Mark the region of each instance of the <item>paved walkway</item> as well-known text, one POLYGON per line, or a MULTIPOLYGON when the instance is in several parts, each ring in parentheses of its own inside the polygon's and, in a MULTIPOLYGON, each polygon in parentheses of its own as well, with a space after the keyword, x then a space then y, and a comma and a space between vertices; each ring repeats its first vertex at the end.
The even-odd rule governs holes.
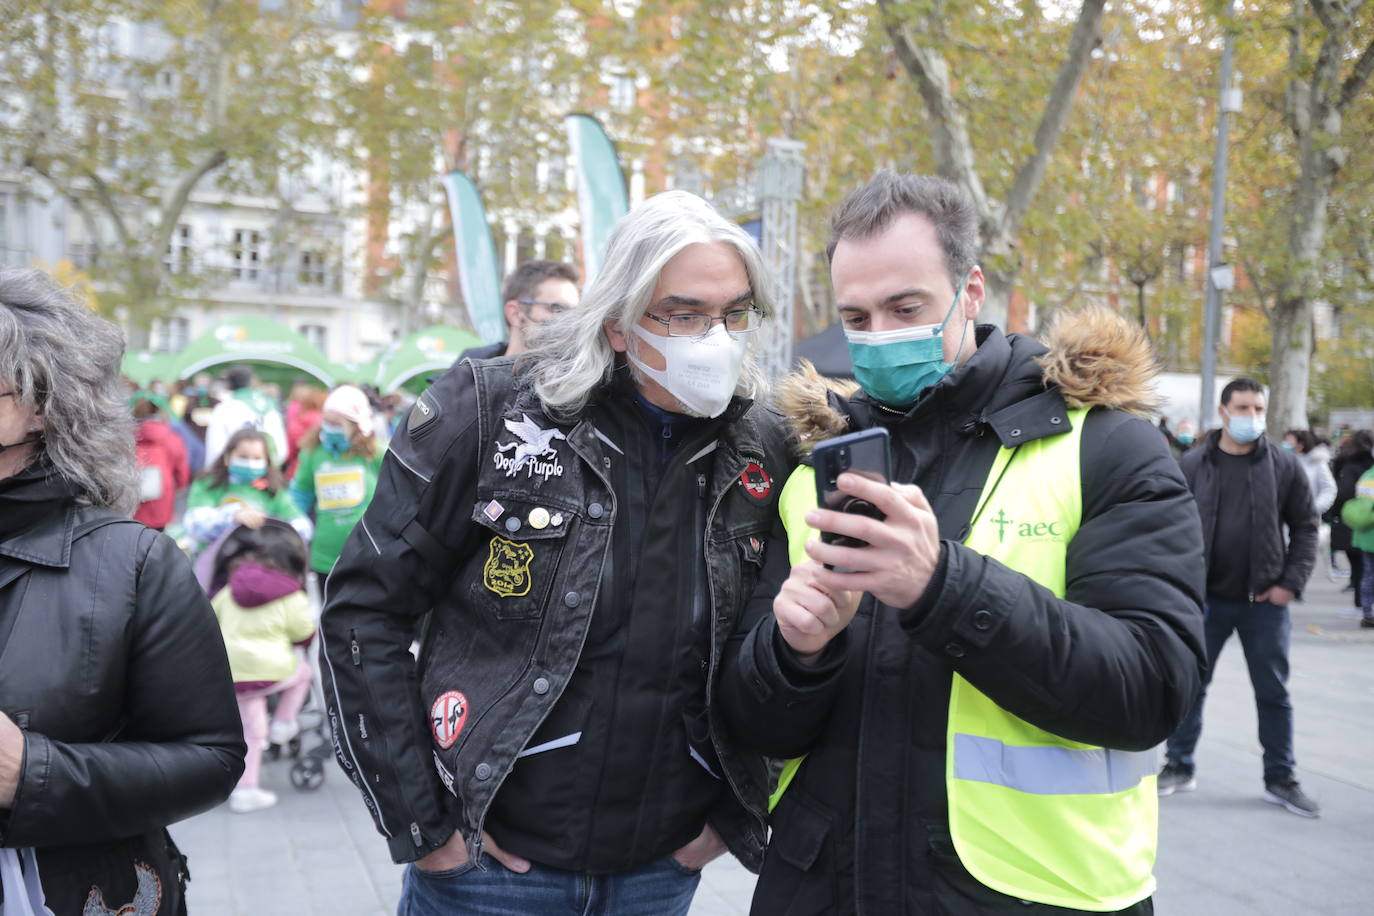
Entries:
MULTIPOLYGON (((1233 639, 1224 650, 1209 698, 1198 759, 1199 791, 1162 800, 1157 912, 1170 916, 1293 916, 1352 916, 1374 912, 1374 633, 1338 613, 1350 599, 1318 573, 1305 604, 1294 607, 1292 662, 1299 776, 1308 792, 1324 806, 1319 820, 1301 819, 1263 801, 1254 707, 1239 646, 1233 639)), ((233 816, 223 806, 172 828, 191 864, 190 910, 194 916, 377 916, 394 912, 402 871, 392 864, 355 791, 329 761, 325 786, 310 794, 290 788, 285 763, 264 764, 264 784, 283 796, 278 807, 246 816, 233 816)), ((718 861, 707 868, 692 911, 695 916, 735 916, 747 913, 753 878, 733 861, 718 861)))

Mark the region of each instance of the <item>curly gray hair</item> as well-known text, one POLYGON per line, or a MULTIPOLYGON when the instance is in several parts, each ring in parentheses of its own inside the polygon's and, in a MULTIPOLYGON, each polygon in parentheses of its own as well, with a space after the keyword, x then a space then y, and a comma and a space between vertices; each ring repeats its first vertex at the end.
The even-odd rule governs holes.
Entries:
POLYGON ((137 501, 137 479, 132 418, 120 376, 124 342, 121 330, 81 305, 41 271, 29 269, 0 269, 0 380, 12 386, 20 403, 34 409, 44 418, 44 434, 39 447, 60 475, 76 489, 80 503, 120 512, 132 511, 137 501))
MULTIPOLYGON (((516 370, 527 375, 547 411, 560 418, 571 418, 583 409, 596 388, 610 380, 617 358, 604 332, 608 323, 628 332, 643 317, 663 267, 682 250, 696 243, 726 242, 736 249, 747 271, 756 306, 767 316, 773 315, 772 285, 757 246, 743 229, 721 216, 707 201, 684 191, 666 191, 645 200, 617 222, 608 239, 603 268, 583 293, 580 306, 526 331, 530 350, 520 355, 516 370)), ((757 335, 752 335, 735 394, 758 399, 767 394, 768 382, 756 358, 757 335)))

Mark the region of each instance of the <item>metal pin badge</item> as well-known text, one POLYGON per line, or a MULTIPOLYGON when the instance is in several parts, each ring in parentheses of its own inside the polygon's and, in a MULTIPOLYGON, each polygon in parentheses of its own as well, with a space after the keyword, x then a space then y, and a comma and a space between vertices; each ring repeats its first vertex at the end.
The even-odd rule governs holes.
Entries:
POLYGON ((551 517, 551 522, 554 527, 558 527, 563 524, 564 518, 561 513, 556 513, 551 517))
POLYGON ((550 514, 544 507, 537 507, 530 511, 527 521, 530 526, 537 530, 541 530, 547 527, 551 522, 550 514))

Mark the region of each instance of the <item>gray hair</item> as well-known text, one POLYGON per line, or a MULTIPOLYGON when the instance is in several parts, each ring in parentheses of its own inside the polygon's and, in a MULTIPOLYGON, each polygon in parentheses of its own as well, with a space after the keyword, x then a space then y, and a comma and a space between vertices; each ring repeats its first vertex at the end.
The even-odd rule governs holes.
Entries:
POLYGON ((922 175, 902 175, 885 169, 850 194, 832 216, 830 223, 830 239, 825 253, 831 261, 839 241, 867 239, 883 231, 897 218, 909 212, 924 216, 934 227, 952 285, 956 285, 975 265, 979 248, 977 215, 969 198, 957 185, 938 177, 922 175))
POLYGON ((119 329, 80 304, 39 270, 0 270, 0 382, 12 385, 18 402, 35 410, 44 418, 44 433, 38 449, 77 492, 78 502, 123 513, 132 510, 137 502, 137 476, 132 418, 119 371, 125 343, 119 329))
MULTIPOLYGON (((608 323, 628 332, 642 319, 664 266, 687 246, 699 243, 724 242, 734 247, 746 268, 756 306, 768 317, 773 314, 772 286, 756 244, 741 228, 723 217, 705 200, 684 191, 669 191, 650 197, 617 222, 610 235, 602 268, 584 292, 579 307, 527 331, 530 349, 518 359, 519 372, 528 378, 548 413, 565 420, 580 413, 597 387, 609 382, 616 365, 616 355, 604 333, 608 323)), ((756 358, 757 334, 752 334, 735 394, 758 399, 767 393, 767 380, 756 358)))

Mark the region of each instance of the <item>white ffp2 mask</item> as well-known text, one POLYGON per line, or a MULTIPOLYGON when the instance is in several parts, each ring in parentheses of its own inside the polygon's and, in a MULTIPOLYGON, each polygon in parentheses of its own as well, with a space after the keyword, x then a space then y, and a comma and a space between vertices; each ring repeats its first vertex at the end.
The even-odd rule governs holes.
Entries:
POLYGON ((707 418, 718 417, 728 406, 738 384, 747 348, 747 341, 730 336, 723 326, 716 326, 703 337, 655 336, 636 324, 633 331, 638 340, 659 353, 664 359, 666 368, 662 370, 652 368, 636 357, 632 347, 627 349, 627 356, 632 365, 676 398, 690 415, 707 418))

